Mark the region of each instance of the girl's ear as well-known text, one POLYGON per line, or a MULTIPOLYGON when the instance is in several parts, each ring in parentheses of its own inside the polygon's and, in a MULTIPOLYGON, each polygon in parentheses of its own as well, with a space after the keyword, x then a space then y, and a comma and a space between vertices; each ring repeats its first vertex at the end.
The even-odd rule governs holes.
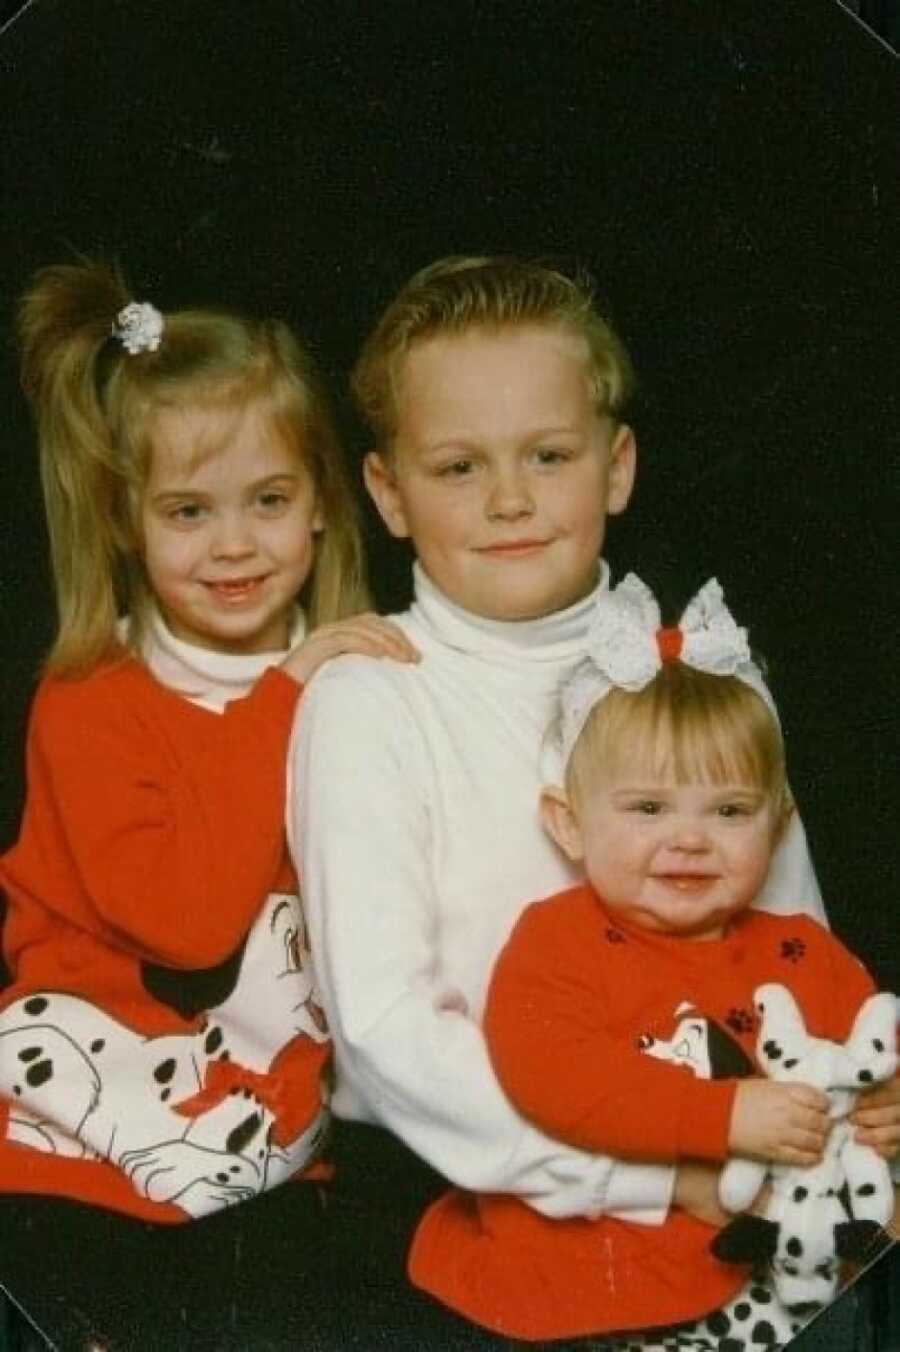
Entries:
POLYGON ((390 533, 397 538, 408 538, 410 534, 402 494, 392 462, 379 452, 370 452, 365 458, 363 468, 364 479, 366 487, 390 533))
POLYGON ((548 833, 568 858, 574 862, 584 859, 584 846, 580 827, 567 795, 563 789, 555 786, 546 786, 541 790, 540 803, 540 812, 543 824, 548 833))
POLYGON ((607 513, 614 516, 624 511, 630 498, 635 478, 637 449, 634 431, 629 425, 623 423, 617 428, 610 447, 609 460, 607 502, 607 513))

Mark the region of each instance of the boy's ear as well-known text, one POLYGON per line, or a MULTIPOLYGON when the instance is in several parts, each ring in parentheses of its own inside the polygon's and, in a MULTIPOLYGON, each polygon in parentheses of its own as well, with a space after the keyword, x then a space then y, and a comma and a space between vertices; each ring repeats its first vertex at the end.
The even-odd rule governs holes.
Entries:
POLYGON ((401 493, 398 486, 395 472, 390 462, 379 452, 371 452, 364 458, 363 473, 365 485, 390 533, 397 538, 408 538, 410 534, 401 493))
POLYGON ((540 812, 543 824, 548 833, 568 858, 574 862, 582 860, 584 856, 584 849, 581 831, 567 795, 562 788, 554 786, 546 786, 541 790, 540 803, 540 812))
POLYGON ((607 502, 607 513, 614 516, 624 511, 630 498, 635 478, 637 449, 634 431, 629 425, 623 423, 616 430, 610 449, 607 502))

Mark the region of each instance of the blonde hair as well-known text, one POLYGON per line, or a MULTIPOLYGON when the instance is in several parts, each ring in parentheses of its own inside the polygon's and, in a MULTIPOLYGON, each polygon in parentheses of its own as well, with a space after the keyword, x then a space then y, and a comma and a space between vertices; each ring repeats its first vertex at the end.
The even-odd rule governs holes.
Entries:
POLYGON ((771 801, 780 832, 793 808, 786 778, 784 744, 777 720, 760 695, 736 676, 713 675, 677 662, 666 661, 651 682, 637 693, 614 687, 593 709, 573 748, 566 771, 566 790, 575 806, 583 802, 598 774, 629 769, 663 782, 746 783, 754 786, 771 801))
POLYGON ((634 390, 634 373, 627 351, 607 321, 596 311, 591 278, 581 270, 570 276, 548 264, 510 257, 448 257, 414 274, 388 307, 362 349, 352 376, 352 389, 361 414, 372 429, 379 449, 389 452, 396 429, 397 393, 402 362, 415 343, 440 334, 459 334, 474 327, 492 330, 515 326, 535 325, 559 328, 584 341, 592 397, 599 412, 619 418, 634 390))
POLYGON ((129 644, 136 648, 151 597, 140 559, 137 506, 149 472, 152 416, 163 408, 199 406, 228 411, 258 400, 312 477, 326 528, 317 538, 315 564, 301 594, 309 628, 365 608, 368 602, 357 508, 324 386, 310 355, 283 322, 206 309, 167 313, 159 349, 130 355, 112 332, 113 320, 133 296, 119 269, 104 262, 88 260, 40 269, 20 303, 18 316, 22 358, 22 383, 35 415, 58 610, 58 635, 46 664, 56 674, 82 673, 117 653, 119 616, 130 615, 129 644))

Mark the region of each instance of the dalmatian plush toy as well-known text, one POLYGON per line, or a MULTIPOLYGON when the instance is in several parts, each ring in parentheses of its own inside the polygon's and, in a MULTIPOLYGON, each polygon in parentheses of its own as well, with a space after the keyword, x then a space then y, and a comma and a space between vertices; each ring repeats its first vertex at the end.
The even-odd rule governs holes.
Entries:
POLYGON ((712 1250, 722 1261, 768 1263, 777 1295, 787 1309, 806 1316, 830 1301, 837 1291, 842 1260, 874 1258, 895 1203, 889 1164, 873 1150, 856 1142, 848 1118, 860 1090, 890 1079, 896 1073, 898 1002, 892 994, 873 995, 861 1006, 848 1039, 843 1045, 809 1035, 793 995, 781 984, 766 984, 753 993, 760 1024, 756 1051, 759 1065, 775 1081, 807 1083, 823 1090, 830 1099, 833 1124, 822 1161, 810 1168, 763 1164, 744 1159, 730 1160, 720 1179, 720 1200, 727 1211, 740 1212, 749 1206, 767 1178, 772 1189, 765 1216, 739 1215, 713 1241, 712 1250))

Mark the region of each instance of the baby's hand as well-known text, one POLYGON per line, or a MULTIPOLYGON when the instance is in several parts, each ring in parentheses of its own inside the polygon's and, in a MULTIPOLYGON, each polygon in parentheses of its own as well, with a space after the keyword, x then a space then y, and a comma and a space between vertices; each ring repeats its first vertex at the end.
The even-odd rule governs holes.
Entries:
POLYGON ((857 1129, 855 1138, 858 1143, 869 1146, 886 1159, 891 1160, 900 1155, 900 1076, 896 1076, 891 1080, 861 1094, 850 1120, 857 1129))
POLYGON ((401 662, 419 661, 420 654, 400 628, 391 621, 368 612, 359 614, 317 628, 293 650, 281 664, 283 670, 300 684, 305 684, 325 661, 344 653, 357 653, 377 657, 388 657, 401 662))
POLYGON ((732 1153, 755 1159, 800 1166, 812 1166, 820 1160, 830 1126, 827 1096, 819 1090, 805 1084, 782 1084, 760 1077, 740 1081, 733 1105, 728 1145, 732 1153))

